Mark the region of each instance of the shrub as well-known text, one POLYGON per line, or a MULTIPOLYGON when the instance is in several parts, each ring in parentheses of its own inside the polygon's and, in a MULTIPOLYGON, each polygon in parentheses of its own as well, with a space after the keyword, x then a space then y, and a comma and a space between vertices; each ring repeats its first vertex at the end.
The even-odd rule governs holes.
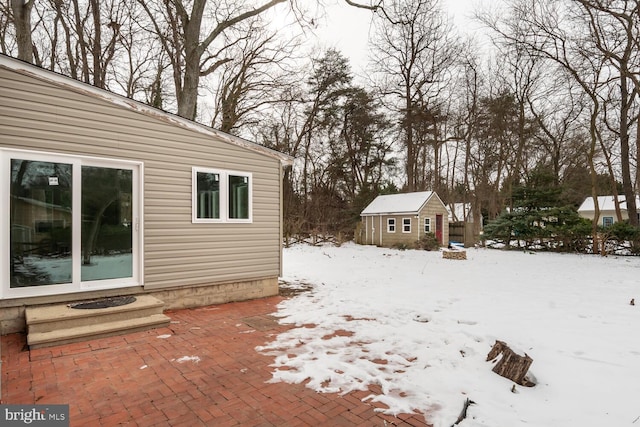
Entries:
POLYGON ((425 233, 416 243, 416 248, 425 250, 430 251, 439 249, 440 245, 434 233, 425 233))
POLYGON ((392 245, 393 250, 394 249, 401 250, 403 251, 409 248, 409 246, 405 243, 396 243, 392 245))

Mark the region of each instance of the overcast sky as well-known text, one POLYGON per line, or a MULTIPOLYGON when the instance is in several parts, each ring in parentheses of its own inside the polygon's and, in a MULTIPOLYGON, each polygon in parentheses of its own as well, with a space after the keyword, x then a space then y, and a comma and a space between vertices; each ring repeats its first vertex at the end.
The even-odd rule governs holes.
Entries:
MULTIPOLYGON (((319 23, 319 27, 316 33, 321 43, 324 48, 335 47, 342 51, 344 55, 350 59, 353 70, 357 75, 366 65, 368 54, 367 44, 371 20, 371 12, 366 10, 348 6, 344 0, 330 0, 325 19, 319 23)), ((479 25, 470 20, 474 10, 482 5, 483 0, 440 0, 446 11, 451 15, 454 24, 461 33, 478 30, 479 25)))

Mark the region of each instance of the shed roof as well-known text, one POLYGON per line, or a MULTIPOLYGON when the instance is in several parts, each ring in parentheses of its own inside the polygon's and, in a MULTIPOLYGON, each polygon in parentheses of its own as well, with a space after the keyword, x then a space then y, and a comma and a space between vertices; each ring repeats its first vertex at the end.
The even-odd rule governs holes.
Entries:
POLYGON ((213 137, 224 142, 250 150, 279 160, 281 164, 289 166, 293 164, 294 158, 290 156, 236 136, 229 134, 164 111, 125 97, 54 72, 40 68, 32 64, 5 55, 0 53, 0 67, 13 71, 20 74, 36 78, 42 81, 99 99, 119 106, 172 124, 179 127, 197 132, 208 137, 213 137))
MULTIPOLYGON (((615 211, 615 201, 614 203, 615 196, 611 195, 604 196, 597 196, 598 205, 600 211, 615 211)), ((593 197, 587 197, 578 209, 578 212, 594 211, 595 209, 594 201, 593 197)), ((626 211, 627 207, 626 202, 626 197, 623 195, 619 195, 618 199, 620 203, 620 210, 626 211)), ((636 206, 640 206, 640 196, 636 196, 636 206)))
POLYGON ((424 191, 420 192, 416 192, 385 195, 379 195, 362 211, 361 216, 385 214, 410 213, 418 213, 427 202, 434 196, 440 200, 436 193, 432 191, 424 191))

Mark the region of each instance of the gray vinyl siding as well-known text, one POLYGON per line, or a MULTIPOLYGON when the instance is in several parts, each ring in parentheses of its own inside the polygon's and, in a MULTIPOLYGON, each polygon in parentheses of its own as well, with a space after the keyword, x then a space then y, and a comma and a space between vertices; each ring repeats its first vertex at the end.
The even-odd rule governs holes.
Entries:
POLYGON ((280 159, 219 140, 214 137, 173 124, 169 115, 166 119, 146 115, 98 98, 12 71, 0 67, 0 147, 15 148, 48 152, 139 161, 144 163, 143 177, 144 185, 144 256, 143 277, 145 288, 207 284, 275 277, 280 274, 281 240, 280 235, 281 199, 280 159), (244 224, 238 223, 192 224, 191 219, 192 170, 195 166, 253 173, 252 223, 244 224))

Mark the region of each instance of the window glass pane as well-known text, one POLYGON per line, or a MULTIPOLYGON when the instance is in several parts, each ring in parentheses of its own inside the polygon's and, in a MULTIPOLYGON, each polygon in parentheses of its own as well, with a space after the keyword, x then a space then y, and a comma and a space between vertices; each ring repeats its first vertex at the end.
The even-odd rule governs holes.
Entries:
POLYGON ((213 173, 197 172, 197 218, 204 219, 220 219, 220 175, 217 173, 213 173))
POLYGON ((249 219, 249 177, 245 176, 229 175, 229 219, 249 219))
POLYGON ((81 199, 82 215, 81 242, 82 256, 81 279, 83 281, 132 277, 133 272, 132 243, 132 170, 100 167, 82 166, 82 184, 81 199))
POLYGON ((395 219, 393 218, 389 218, 388 221, 388 232, 395 232, 395 219))
POLYGON ((10 288, 67 283, 71 283, 72 277, 71 237, 72 233, 72 165, 70 164, 11 159, 10 217, 10 288))

